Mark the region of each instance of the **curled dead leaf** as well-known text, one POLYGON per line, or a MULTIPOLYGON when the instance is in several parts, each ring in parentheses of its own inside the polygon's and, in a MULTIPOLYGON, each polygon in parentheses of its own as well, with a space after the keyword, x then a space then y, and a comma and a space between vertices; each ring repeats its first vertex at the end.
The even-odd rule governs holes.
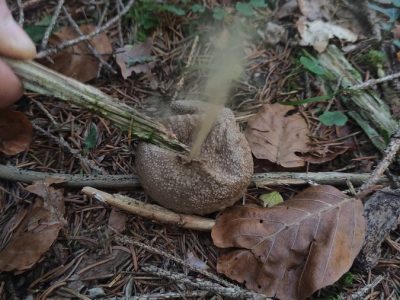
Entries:
POLYGON ((334 283, 350 268, 363 243, 365 231, 365 221, 363 215, 363 206, 361 200, 349 198, 332 186, 314 186, 305 190, 293 198, 268 209, 252 206, 236 207, 228 209, 220 214, 212 231, 213 243, 220 248, 236 248, 218 258, 217 270, 230 278, 246 284, 246 288, 280 299, 305 299, 318 289, 334 283))
POLYGON ((304 160, 295 153, 304 153, 310 151, 309 142, 309 132, 307 124, 302 116, 298 113, 288 114, 294 107, 277 104, 266 104, 261 109, 256 116, 249 121, 246 128, 245 135, 254 156, 258 159, 267 159, 284 167, 291 168, 304 166, 304 160))
POLYGON ((0 111, 0 151, 7 155, 15 155, 28 149, 32 139, 33 133, 33 129, 31 124, 28 118, 22 112, 14 111, 8 109, 0 111))
MULTIPOLYGON (((52 63, 48 60, 41 60, 42 63, 52 69, 82 82, 86 82, 97 77, 100 62, 92 53, 85 42, 81 42, 58 53, 51 57, 52 63)), ((104 60, 108 59, 112 53, 112 46, 108 37, 105 33, 100 33, 88 41, 91 45, 104 60)), ((79 35, 72 27, 62 27, 50 37, 49 42, 50 45, 54 46, 66 41, 74 39, 79 37, 79 35)), ((83 34, 88 34, 96 30, 96 26, 89 24, 79 26, 83 34)))

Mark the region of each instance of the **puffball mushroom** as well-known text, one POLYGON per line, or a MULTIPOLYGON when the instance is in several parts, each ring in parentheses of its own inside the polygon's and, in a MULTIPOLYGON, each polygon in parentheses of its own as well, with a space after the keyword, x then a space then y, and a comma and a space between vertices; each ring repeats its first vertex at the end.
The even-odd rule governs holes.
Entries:
MULTIPOLYGON (((191 160, 182 155, 145 142, 140 142, 136 150, 135 168, 144 191, 155 201, 159 204, 174 211, 183 213, 203 215, 218 211, 232 205, 241 198, 250 182, 253 171, 253 161, 250 148, 244 136, 240 131, 236 123, 233 112, 227 108, 223 108, 220 113, 213 127, 201 147, 199 156, 191 160)), ((199 101, 177 101, 172 105, 177 115, 167 118, 164 123, 177 137, 180 141, 188 145, 192 143, 195 134, 204 114, 206 104, 199 101)))

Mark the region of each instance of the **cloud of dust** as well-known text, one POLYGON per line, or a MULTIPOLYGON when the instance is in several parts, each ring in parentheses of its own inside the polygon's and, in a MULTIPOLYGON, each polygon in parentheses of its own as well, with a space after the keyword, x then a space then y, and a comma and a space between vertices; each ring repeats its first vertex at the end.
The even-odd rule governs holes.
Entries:
POLYGON ((199 125, 195 137, 189 156, 190 159, 198 157, 202 144, 213 126, 218 116, 228 99, 230 89, 233 81, 239 78, 243 70, 243 46, 244 48, 243 38, 240 34, 240 30, 238 30, 234 24, 231 28, 224 30, 212 38, 215 42, 216 49, 211 62, 211 66, 209 75, 205 85, 204 93, 209 104, 205 112, 204 116, 199 125))

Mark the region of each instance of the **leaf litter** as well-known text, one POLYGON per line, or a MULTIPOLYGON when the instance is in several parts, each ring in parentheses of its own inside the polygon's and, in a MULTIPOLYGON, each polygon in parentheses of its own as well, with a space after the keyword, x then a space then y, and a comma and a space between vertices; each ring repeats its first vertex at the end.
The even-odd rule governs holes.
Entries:
MULTIPOLYGON (((169 290, 174 288, 171 281, 136 277, 131 281, 126 269, 138 271, 143 263, 162 263, 169 268, 168 261, 138 248, 133 249, 114 240, 107 228, 107 222, 110 210, 84 199, 72 190, 67 196, 68 201, 67 214, 69 225, 65 232, 65 238, 57 240, 55 245, 48 250, 56 265, 65 264, 64 275, 37 279, 35 295, 40 295, 47 286, 51 286, 69 274, 71 270, 66 267, 80 265, 68 282, 67 286, 86 295, 89 287, 99 286, 107 296, 123 293, 128 286, 126 282, 133 282, 135 290, 141 293, 153 292, 152 286, 157 285, 169 290), (118 263, 118 254, 112 259, 119 248, 128 255, 123 255, 125 267, 118 263), (93 266, 98 264, 105 267, 101 271, 93 266), (79 251, 86 251, 87 255, 81 257, 79 251), (84 268, 92 270, 85 273, 84 268), (78 262, 82 259, 82 265, 78 262)), ((293 91, 303 95, 310 92, 319 95, 323 94, 310 75, 310 81, 302 80, 300 86, 288 79, 292 74, 296 52, 281 45, 289 41, 282 40, 273 48, 257 45, 251 45, 252 64, 249 76, 258 75, 257 92, 252 91, 252 86, 240 86, 232 97, 239 100, 242 95, 255 98, 243 105, 243 112, 248 113, 247 108, 256 107, 261 103, 287 101, 293 91)), ((184 258, 189 253, 186 249, 193 249, 194 257, 201 257, 201 261, 206 261, 210 268, 215 269, 216 250, 204 236, 180 231, 174 228, 150 223, 136 216, 127 220, 124 234, 184 258)), ((191 44, 182 38, 184 36, 180 23, 167 23, 173 31, 158 28, 154 34, 152 54, 160 61, 161 69, 154 70, 154 75, 159 79, 161 95, 166 96, 175 88, 179 71, 178 61, 187 59, 191 44)), ((84 148, 87 137, 82 123, 93 118, 91 114, 60 103, 53 99, 43 102, 58 123, 59 127, 53 128, 50 123, 42 122, 48 118, 43 112, 35 108, 27 114, 44 127, 49 126, 49 132, 61 133, 77 152, 84 148)), ((91 172, 81 166, 74 156, 60 149, 45 138, 37 136, 27 154, 10 159, 10 163, 24 167, 78 174, 91 172)), ((99 125, 99 140, 94 145, 94 153, 87 153, 88 158, 104 157, 102 164, 110 174, 132 173, 132 154, 128 139, 102 119, 95 121, 99 125)), ((125 82, 112 80, 111 84, 102 86, 106 91, 120 97, 130 105, 145 103, 151 97, 158 97, 148 91, 148 80, 129 75, 125 82)), ((336 151, 335 145, 330 145, 339 137, 324 134, 317 131, 317 137, 311 135, 311 151, 315 151, 315 144, 322 142, 318 139, 322 137, 327 152, 318 152, 322 157, 336 151)), ((188 82, 183 88, 182 96, 189 90, 190 96, 201 91, 199 82, 203 72, 191 69, 187 74, 188 82)), ((369 158, 363 148, 363 137, 358 137, 351 149, 356 149, 353 154, 350 150, 348 155, 366 164, 375 162, 377 158, 369 158)), ((362 163, 344 161, 339 158, 332 163, 323 165, 317 169, 311 166, 310 170, 332 170, 349 166, 358 170, 362 163)), ((318 120, 310 116, 310 111, 316 107, 308 104, 301 107, 301 115, 306 122, 310 133, 318 120)), ((56 270, 37 263, 31 272, 43 273, 56 270)), ((20 209, 13 224, 8 227, 13 228, 28 212, 20 209)), ((200 65, 207 53, 204 49, 208 45, 200 46, 201 59, 194 57, 195 62, 200 65)), ((338 23, 332 17, 324 20, 333 24, 339 24, 357 34, 360 32, 351 27, 338 23)), ((134 66, 151 62, 146 59, 133 59, 134 66)), ((297 10, 289 14, 289 18, 298 18, 302 13, 297 10)), ((250 189, 246 194, 247 201, 251 202, 254 191, 250 189)), ((286 28, 295 29, 294 25, 286 22, 280 23, 286 28)), ((110 36, 115 43, 115 31, 110 30, 110 36)), ((326 103, 320 103, 316 109, 323 109, 326 103)), ((30 272, 26 272, 24 280, 29 281, 30 272)), ((249 113, 256 114, 258 109, 249 109, 249 113)), ((93 84, 102 84, 103 77, 93 84)), ((38 95, 28 95, 34 99, 38 99, 38 95)), ((193 265, 201 265, 197 258, 193 265)), ((363 283, 351 286, 353 290, 363 283)), ((307 1, 314 5, 319 1, 307 1)), ((337 130, 336 125, 328 130, 337 130)), ((237 109, 236 113, 242 113, 241 109, 237 109)), ((254 84, 251 78, 247 83, 254 84)), ((362 281, 367 278, 362 274, 362 281)), ((46 263, 51 260, 46 257, 46 263)), ((314 20, 307 17, 309 22, 314 20)))
MULTIPOLYGON (((97 77, 100 65, 100 61, 95 57, 85 42, 81 42, 54 55, 48 60, 42 60, 41 63, 56 71, 80 81, 85 82, 89 81, 97 77)), ((113 49, 110 41, 106 33, 101 33, 89 40, 90 44, 97 53, 106 61, 112 55, 113 49)), ((54 46, 63 42, 80 37, 73 27, 62 27, 56 32, 52 34, 49 40, 50 45, 54 46)), ((84 35, 94 31, 96 28, 94 25, 89 24, 78 27, 84 35)))

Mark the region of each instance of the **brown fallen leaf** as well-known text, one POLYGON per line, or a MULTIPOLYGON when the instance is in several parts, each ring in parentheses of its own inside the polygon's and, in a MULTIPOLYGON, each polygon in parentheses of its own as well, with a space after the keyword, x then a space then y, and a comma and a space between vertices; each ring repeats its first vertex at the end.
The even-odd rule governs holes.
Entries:
POLYGON ((11 218, 9 222, 14 225, 12 227, 5 225, 8 228, 13 228, 11 233, 9 241, 0 252, 0 272, 9 271, 24 271, 31 268, 50 247, 57 237, 60 230, 64 225, 65 221, 62 216, 64 212, 64 205, 61 190, 57 190, 51 187, 45 182, 37 182, 26 189, 44 198, 37 198, 32 206, 28 209, 23 211, 23 214, 18 214, 19 218, 17 224, 15 218, 11 218))
POLYGON ((334 283, 350 268, 363 243, 365 231, 365 221, 363 215, 363 206, 360 200, 349 198, 332 186, 314 186, 305 190, 293 198, 270 208, 262 208, 254 206, 234 207, 223 212, 217 217, 216 224, 212 230, 213 243, 218 247, 234 249, 218 258, 217 270, 230 278, 245 284, 248 289, 281 299, 305 299, 318 289, 334 283))
POLYGON ((28 149, 32 139, 33 133, 33 129, 31 124, 29 120, 26 115, 21 112, 6 109, 4 110, 0 110, 0 151, 7 155, 15 155, 28 149))
POLYGON ((155 64, 151 55, 152 46, 153 42, 152 38, 148 38, 144 43, 132 46, 133 45, 126 45, 125 47, 117 49, 116 61, 120 68, 123 78, 127 79, 133 72, 137 74, 142 73, 148 73, 155 65, 155 64))
MULTIPOLYGON (((52 63, 47 60, 41 60, 42 63, 52 69, 82 82, 86 82, 97 77, 100 62, 92 53, 85 42, 81 42, 58 53, 51 57, 52 63)), ((92 47, 101 55, 104 60, 106 60, 112 55, 112 46, 108 37, 105 33, 101 33, 89 40, 92 47)), ((49 45, 54 46, 66 41, 79 37, 79 35, 72 27, 62 27, 59 31, 55 32, 49 39, 49 45)), ((89 24, 87 25, 82 25, 79 27, 83 34, 89 34, 97 29, 94 25, 89 24)))
POLYGON ((309 132, 307 124, 302 116, 298 113, 288 115, 289 111, 293 110, 293 106, 286 106, 278 104, 265 104, 255 117, 248 122, 245 135, 250 146, 253 154, 258 159, 267 159, 284 167, 291 168, 304 166, 304 160, 295 153, 304 153, 310 151, 309 142, 309 132))

